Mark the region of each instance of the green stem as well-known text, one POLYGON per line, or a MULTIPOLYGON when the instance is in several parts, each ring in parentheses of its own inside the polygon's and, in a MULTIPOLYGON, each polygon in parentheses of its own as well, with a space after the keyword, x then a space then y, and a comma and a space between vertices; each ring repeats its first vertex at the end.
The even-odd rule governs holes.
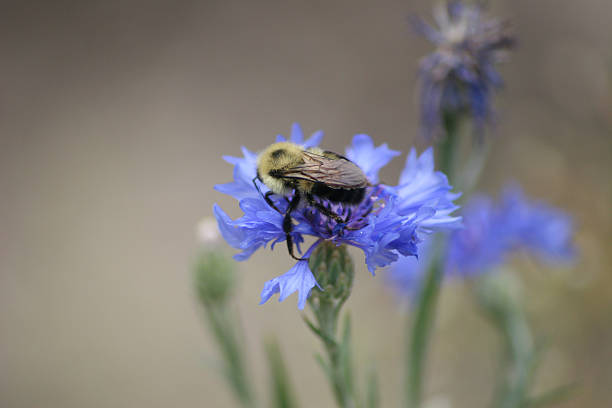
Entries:
POLYGON ((437 236, 434 245, 434 256, 428 269, 423 284, 410 328, 407 358, 406 396, 407 408, 417 408, 421 405, 424 372, 429 340, 434 319, 436 306, 442 277, 443 267, 441 252, 445 244, 443 236, 437 236))
POLYGON ((337 404, 340 408, 354 408, 357 404, 354 389, 351 344, 351 332, 350 321, 347 316, 341 336, 338 335, 338 322, 341 308, 350 295, 354 272, 353 264, 344 246, 336 247, 335 244, 323 242, 311 256, 310 266, 322 290, 315 288, 308 299, 308 303, 314 316, 316 324, 304 318, 307 325, 321 340, 324 347, 326 359, 318 355, 318 359, 328 378, 337 404))
POLYGON ((271 402, 270 406, 273 408, 295 408, 297 405, 289 379, 288 371, 285 365, 278 343, 274 340, 268 340, 266 343, 265 349, 268 360, 271 378, 271 402))
POLYGON ((499 388, 500 390, 498 400, 494 406, 504 408, 519 408, 523 407, 528 399, 529 386, 534 369, 536 353, 533 346, 533 342, 530 330, 524 317, 521 311, 516 311, 504 320, 502 330, 506 341, 507 353, 507 371, 499 388))
POLYGON ((346 371, 342 356, 342 351, 337 336, 337 323, 339 311, 335 306, 333 302, 321 299, 318 309, 315 313, 319 325, 319 329, 323 335, 323 344, 328 358, 329 368, 328 374, 330 379, 335 398, 338 406, 344 408, 355 407, 355 402, 352 395, 351 382, 346 371))
POLYGON ((453 184, 454 188, 462 193, 462 197, 469 197, 474 190, 486 165, 491 145, 489 140, 486 139, 478 142, 474 142, 464 165, 463 165, 457 178, 453 184))
POLYGON ((444 140, 440 143, 438 153, 438 160, 437 160, 440 171, 444 172, 447 176, 451 185, 455 182, 454 178, 457 153, 460 141, 458 135, 460 117, 455 114, 445 113, 443 116, 443 124, 445 132, 444 140))
POLYGON ((492 406, 498 408, 524 408, 529 400, 529 388, 538 358, 538 352, 535 346, 530 328, 523 307, 523 299, 519 279, 509 270, 502 271, 491 271, 475 280, 475 291, 476 299, 482 310, 500 334, 504 345, 504 352, 501 367, 501 374, 495 397, 492 406))
MULTIPOLYGON (((419 408, 421 404, 428 346, 434 321, 438 296, 443 273, 446 241, 445 236, 440 235, 435 238, 432 260, 423 281, 423 285, 419 295, 407 339, 407 358, 406 365, 407 369, 405 389, 406 393, 406 406, 410 408, 419 408)), ((459 116, 446 113, 443 118, 443 122, 446 134, 438 150, 438 161, 440 170, 444 172, 452 183, 454 179, 453 175, 459 142, 458 138, 459 116)))
POLYGON ((248 381, 245 366, 241 345, 239 341, 237 325, 235 316, 227 309, 227 305, 208 305, 205 309, 208 321, 215 339, 217 342, 223 358, 225 375, 231 388, 243 407, 247 408, 251 408, 255 406, 252 390, 248 381))

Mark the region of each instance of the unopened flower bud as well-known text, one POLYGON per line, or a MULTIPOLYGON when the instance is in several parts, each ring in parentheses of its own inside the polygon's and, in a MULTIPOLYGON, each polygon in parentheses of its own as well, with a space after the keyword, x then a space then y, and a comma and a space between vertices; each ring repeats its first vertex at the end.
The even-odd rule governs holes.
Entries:
POLYGON ((206 306, 214 304, 223 304, 228 300, 235 286, 235 269, 234 264, 229 256, 221 251, 204 250, 198 257, 195 269, 195 281, 197 293, 201 302, 206 306))
POLYGON ((338 246, 330 242, 325 242, 318 246, 311 256, 310 261, 310 267, 316 279, 323 291, 314 289, 312 295, 327 300, 339 300, 347 297, 351 292, 354 274, 354 268, 353 263, 344 245, 338 246))
POLYGON ((521 308, 523 300, 522 288, 520 282, 514 274, 509 270, 502 270, 497 273, 487 274, 481 277, 477 280, 476 291, 478 301, 487 309, 502 315, 507 315, 521 308))

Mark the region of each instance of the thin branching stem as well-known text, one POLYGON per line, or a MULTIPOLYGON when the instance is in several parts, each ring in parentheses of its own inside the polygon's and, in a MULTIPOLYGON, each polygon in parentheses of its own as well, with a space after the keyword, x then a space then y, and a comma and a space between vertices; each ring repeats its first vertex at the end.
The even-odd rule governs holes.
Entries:
POLYGON ((350 374, 345 371, 342 346, 337 337, 338 309, 334 306, 333 302, 321 301, 318 309, 315 313, 317 321, 319 325, 319 329, 323 334, 322 340, 327 357, 327 361, 329 365, 329 376, 336 401, 339 407, 346 408, 354 408, 355 404, 352 393, 351 386, 350 374))
POLYGON ((241 345, 239 340, 237 324, 236 318, 225 305, 221 306, 215 305, 208 305, 205 309, 207 319, 214 337, 220 349, 224 366, 224 373, 232 391, 243 407, 248 408, 252 408, 256 406, 254 399, 254 395, 246 371, 245 363, 241 345))
MULTIPOLYGON (((443 273, 446 238, 440 234, 435 240, 432 260, 424 278, 413 316, 409 326, 410 330, 408 334, 405 389, 406 393, 406 406, 410 408, 419 408, 421 404, 428 347, 435 318, 436 307, 443 273)), ((454 179, 453 174, 458 147, 458 116, 450 114, 446 114, 443 121, 446 134, 438 152, 440 170, 446 173, 451 183, 454 179)))

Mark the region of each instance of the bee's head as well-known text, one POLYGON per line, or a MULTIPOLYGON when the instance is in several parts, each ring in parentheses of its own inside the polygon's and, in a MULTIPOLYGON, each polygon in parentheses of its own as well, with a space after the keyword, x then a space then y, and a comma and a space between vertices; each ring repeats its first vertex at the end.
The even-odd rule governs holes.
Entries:
POLYGON ((288 142, 279 142, 269 146, 259 155, 257 168, 259 174, 263 177, 272 173, 276 170, 287 169, 303 163, 302 154, 303 148, 296 144, 288 142))

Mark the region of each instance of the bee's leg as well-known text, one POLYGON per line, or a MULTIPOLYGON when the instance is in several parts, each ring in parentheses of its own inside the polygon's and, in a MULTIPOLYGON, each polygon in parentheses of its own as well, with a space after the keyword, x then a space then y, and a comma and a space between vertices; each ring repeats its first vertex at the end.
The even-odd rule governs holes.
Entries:
POLYGON ((351 218, 352 214, 352 208, 349 207, 347 213, 347 215, 343 222, 346 223, 348 223, 351 218))
MULTIPOLYGON (((364 219, 365 218, 370 214, 373 209, 373 207, 370 207, 364 214, 360 215, 360 219, 364 219)), ((345 229, 350 230, 358 230, 367 226, 368 225, 370 224, 366 223, 365 225, 362 225, 358 228, 354 228, 348 227, 345 229)), ((346 223, 350 219, 351 213, 350 208, 346 223)))
POLYGON ((269 197, 274 194, 272 191, 269 191, 265 193, 264 198, 268 205, 278 212, 282 214, 282 212, 277 208, 273 202, 269 197))
POLYGON ((326 216, 333 219, 338 223, 345 223, 345 221, 338 215, 334 213, 329 209, 320 203, 314 200, 314 197, 310 194, 306 194, 306 198, 309 204, 310 205, 314 207, 326 216))
POLYGON ((291 257, 299 261, 302 260, 306 260, 309 258, 299 258, 294 255, 293 248, 293 240, 291 234, 293 229, 293 225, 291 216, 291 212, 296 209, 299 203, 301 198, 300 193, 296 190, 283 219, 283 231, 285 232, 288 251, 291 257))
POLYGON ((263 197, 268 205, 278 212, 282 213, 276 206, 270 198, 270 196, 274 194, 272 191, 269 191, 264 194, 263 194, 258 185, 256 182, 259 178, 257 175, 252 181, 257 190, 263 197))

